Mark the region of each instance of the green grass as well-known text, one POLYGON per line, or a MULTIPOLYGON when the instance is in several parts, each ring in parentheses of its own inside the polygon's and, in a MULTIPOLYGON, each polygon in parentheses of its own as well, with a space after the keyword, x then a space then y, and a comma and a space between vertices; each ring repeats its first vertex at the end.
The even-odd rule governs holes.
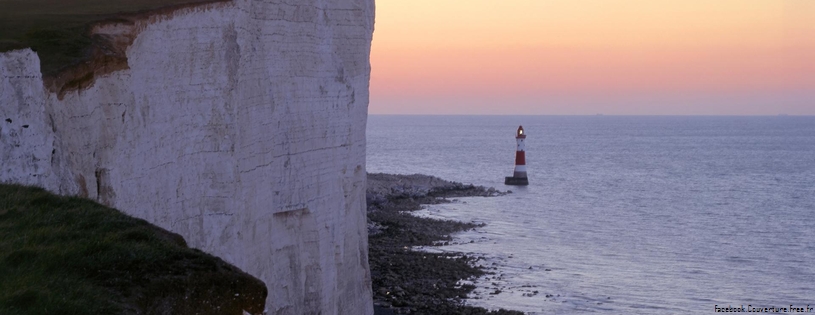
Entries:
POLYGON ((265 285, 219 259, 194 249, 188 248, 181 237, 156 227, 143 220, 130 217, 118 211, 81 198, 57 196, 38 188, 10 185, 0 185, 0 314, 129 314, 142 313, 175 296, 182 300, 187 297, 208 300, 226 299, 239 291, 243 296, 250 295, 245 289, 264 291, 255 298, 265 300, 265 285), (214 294, 212 288, 223 288, 223 292, 214 294), (190 288, 200 288, 201 294, 190 288))
POLYGON ((155 9, 175 5, 194 3, 213 2, 212 0, 0 0, 0 52, 29 47, 38 52, 41 59, 41 68, 44 74, 49 75, 55 74, 61 69, 79 62, 87 58, 92 40, 88 35, 89 25, 98 21, 114 18, 119 15, 155 9))

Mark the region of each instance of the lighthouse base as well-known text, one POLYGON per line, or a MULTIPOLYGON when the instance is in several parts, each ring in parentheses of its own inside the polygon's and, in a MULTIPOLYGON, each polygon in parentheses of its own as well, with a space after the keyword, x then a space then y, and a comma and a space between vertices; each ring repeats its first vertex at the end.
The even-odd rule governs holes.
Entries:
POLYGON ((516 177, 512 176, 514 177, 505 177, 505 185, 525 186, 529 184, 528 179, 527 177, 516 177))

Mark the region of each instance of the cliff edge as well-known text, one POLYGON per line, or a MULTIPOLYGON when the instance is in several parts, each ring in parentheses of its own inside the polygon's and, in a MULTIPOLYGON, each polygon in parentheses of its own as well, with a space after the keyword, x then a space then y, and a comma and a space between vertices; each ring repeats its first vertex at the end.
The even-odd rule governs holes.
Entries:
POLYGON ((268 314, 369 314, 373 313, 368 262, 365 204, 365 133, 370 73, 369 57, 374 15, 374 0, 238 0, 178 7, 95 25, 91 36, 103 36, 120 59, 91 61, 84 70, 43 77, 38 54, 27 48, 0 53, 0 181, 38 186, 59 194, 84 196, 184 236, 190 246, 220 257, 270 285, 266 304, 268 314))

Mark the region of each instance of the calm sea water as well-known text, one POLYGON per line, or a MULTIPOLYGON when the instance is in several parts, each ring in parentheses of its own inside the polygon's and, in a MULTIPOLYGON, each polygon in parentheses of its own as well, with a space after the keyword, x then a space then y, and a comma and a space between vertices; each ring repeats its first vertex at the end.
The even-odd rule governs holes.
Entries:
POLYGON ((409 174, 431 174, 446 179, 513 190, 511 195, 493 198, 463 198, 460 202, 430 207, 422 215, 487 223, 485 227, 456 236, 458 244, 442 248, 487 256, 485 263, 497 273, 477 280, 478 290, 469 303, 490 308, 510 308, 537 314, 605 313, 610 314, 698 314, 715 312, 714 306, 815 307, 815 117, 670 117, 560 116, 369 116, 367 171, 409 174), (528 187, 503 186, 503 178, 512 174, 515 148, 514 132, 520 123, 527 133, 526 154, 530 183, 528 187))

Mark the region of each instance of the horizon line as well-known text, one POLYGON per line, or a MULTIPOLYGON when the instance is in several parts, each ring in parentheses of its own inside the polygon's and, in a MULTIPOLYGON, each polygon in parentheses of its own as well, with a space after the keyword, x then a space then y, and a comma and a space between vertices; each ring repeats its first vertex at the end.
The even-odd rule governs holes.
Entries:
POLYGON ((815 117, 815 114, 770 114, 762 115, 740 114, 381 114, 369 113, 368 116, 589 116, 594 117, 611 116, 620 117, 625 116, 646 117, 644 116, 653 117, 815 117))

